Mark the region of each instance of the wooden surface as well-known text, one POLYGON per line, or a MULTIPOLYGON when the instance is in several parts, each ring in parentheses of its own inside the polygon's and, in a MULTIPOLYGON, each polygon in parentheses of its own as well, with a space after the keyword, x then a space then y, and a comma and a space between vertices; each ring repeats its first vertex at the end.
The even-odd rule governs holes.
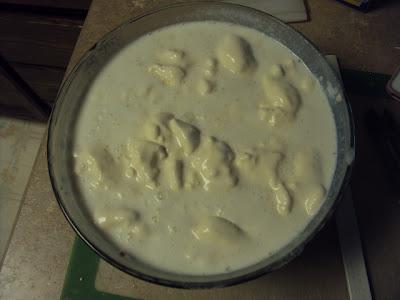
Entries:
POLYGON ((65 18, 30 14, 25 14, 5 12, 0 12, 0 47, 2 54, 8 62, 12 63, 16 62, 21 63, 64 68, 67 66, 78 36, 81 29, 82 21, 65 18))
POLYGON ((8 106, 12 106, 18 109, 29 108, 28 106, 24 105, 24 101, 26 101, 21 97, 23 97, 17 90, 4 75, 0 73, 0 89, 1 93, 0 94, 1 104, 8 106))
MULTIPOLYGON (((70 228, 57 207, 49 182, 46 165, 45 148, 42 147, 27 189, 25 201, 0 274, 0 299, 57 299, 60 294, 73 236, 70 228)), ((400 299, 399 276, 400 265, 399 258, 400 248, 398 236, 399 228, 399 219, 398 191, 389 183, 379 150, 373 140, 368 135, 364 121, 366 113, 369 109, 382 109, 384 101, 375 97, 365 98, 365 95, 350 95, 350 100, 354 106, 357 132, 359 136, 357 159, 352 181, 354 199, 360 222, 360 227, 375 299, 400 299)), ((400 11, 398 1, 388 1, 388 6, 374 13, 365 14, 351 10, 334 1, 322 0, 309 0, 309 6, 312 22, 294 25, 326 52, 337 54, 344 67, 385 73, 389 73, 399 61, 399 55, 394 48, 400 40, 398 26, 400 11)), ((124 21, 166 1, 116 0, 95 0, 92 6, 71 59, 68 69, 70 70, 87 49, 106 33, 124 21)), ((303 297, 309 293, 309 299, 322 299, 321 295, 312 290, 312 282, 306 285, 310 290, 301 290, 301 282, 307 282, 308 278, 302 278, 299 269, 299 259, 290 264, 290 271, 279 271, 281 275, 292 279, 294 286, 282 289, 280 295, 287 298, 298 299, 300 289, 303 297)), ((336 270, 340 260, 326 261, 322 258, 330 251, 336 251, 336 245, 325 250, 322 245, 330 245, 329 240, 329 227, 309 246, 319 250, 305 255, 304 261, 316 260, 321 271, 325 268, 336 270)), ((318 278, 322 289, 329 294, 331 299, 344 299, 343 283, 334 270, 332 279, 333 284, 323 278, 318 278)), ((280 289, 278 280, 270 289, 280 289)), ((306 270, 312 273, 318 274, 318 270, 306 270)))
MULTIPOLYGON (((3 57, 45 102, 50 103, 54 102, 59 87, 83 23, 83 19, 65 15, 57 15, 57 10, 52 11, 52 15, 48 13, 21 10, 18 6, 11 9, 0 10, 0 52, 3 57)), ((31 116, 30 110, 26 104, 26 99, 2 77, 0 81, 0 104, 3 113, 7 112, 13 116, 31 116)), ((44 5, 45 1, 38 2, 32 1, 24 1, 44 5)), ((53 2, 59 4, 68 2, 55 1, 53 2)))
MULTIPOLYGON (((352 69, 390 74, 400 62, 400 50, 398 42, 400 38, 400 30, 391 30, 395 28, 400 28, 399 8, 400 2, 392 1, 386 1, 377 9, 365 14, 329 0, 313 1, 308 2, 311 22, 294 24, 294 27, 302 32, 326 54, 336 54, 344 67, 352 69), (371 60, 371 53, 375 53, 375 58, 371 60)), ((67 65, 82 25, 82 19, 65 16, 53 16, 49 15, 3 11, 0 15, 0 50, 9 62, 19 64, 25 64, 20 69, 22 76, 45 101, 53 103, 62 75, 67 65)), ((102 3, 112 14, 107 16, 95 15, 100 21, 92 25, 96 27, 95 34, 86 41, 87 46, 95 42, 111 28, 116 26, 123 21, 145 11, 174 1, 140 0, 127 1, 115 0, 102 3), (120 7, 126 10, 123 13, 120 7)), ((91 0, 0 0, 0 4, 19 4, 43 8, 83 11, 89 7, 91 0)), ((18 95, 4 85, 0 88, 6 88, 4 95, 0 97, 0 104, 20 103, 13 108, 23 106, 18 95)))
POLYGON ((65 68, 50 67, 46 66, 18 63, 12 63, 11 65, 20 75, 20 76, 26 80, 40 97, 47 102, 52 103, 54 102, 61 82, 63 78, 65 72, 65 68))
MULTIPOLYGON (((379 8, 368 13, 358 11, 332 0, 307 0, 311 22, 291 24, 314 43, 325 54, 333 54, 337 56, 343 68, 387 74, 391 74, 400 63, 400 9, 400 1, 382 1, 379 8)), ((85 39, 80 39, 77 46, 83 51, 75 51, 72 57, 70 66, 75 64, 82 54, 111 29, 117 26, 123 22, 144 12, 172 2, 183 2, 181 1, 149 0, 116 0, 112 1, 102 0, 96 0, 89 14, 82 33, 85 39), (112 13, 105 14, 104 10, 112 13)))
POLYGON ((309 39, 325 54, 333 54, 337 56, 343 68, 387 74, 392 74, 400 63, 400 1, 376 1, 378 6, 377 9, 364 13, 348 7, 335 1, 329 0, 308 0, 311 22, 294 24, 294 27, 304 34, 309 39))
POLYGON ((87 10, 89 7, 92 0, 0 0, 0 4, 14 4, 34 6, 47 7, 66 9, 76 9, 87 10))

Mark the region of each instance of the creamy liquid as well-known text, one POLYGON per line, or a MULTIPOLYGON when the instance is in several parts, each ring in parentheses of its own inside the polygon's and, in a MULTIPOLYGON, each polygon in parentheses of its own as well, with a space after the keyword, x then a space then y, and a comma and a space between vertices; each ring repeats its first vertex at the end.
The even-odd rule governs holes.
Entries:
POLYGON ((74 150, 75 169, 83 198, 95 224, 125 252, 159 268, 172 272, 188 274, 218 274, 249 266, 273 254, 291 241, 302 231, 318 210, 330 185, 336 162, 336 134, 334 121, 328 102, 318 82, 299 59, 285 47, 259 32, 248 28, 224 23, 196 22, 164 28, 143 37, 123 49, 100 73, 89 91, 77 123, 74 150))

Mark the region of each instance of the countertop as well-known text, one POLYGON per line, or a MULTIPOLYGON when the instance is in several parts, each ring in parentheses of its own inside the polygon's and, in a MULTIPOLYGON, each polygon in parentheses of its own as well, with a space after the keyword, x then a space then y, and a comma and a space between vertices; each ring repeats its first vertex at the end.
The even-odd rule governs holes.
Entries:
MULTIPOLYGON (((0 271, 0 299, 59 299, 72 245, 75 235, 58 207, 51 187, 47 169, 45 143, 44 139, 33 169, 20 212, 7 253, 0 271)), ((385 178, 385 167, 379 157, 379 150, 375 148, 367 133, 363 122, 365 114, 368 109, 382 110, 383 100, 356 96, 351 101, 355 114, 356 128, 359 139, 359 152, 352 182, 352 186, 371 283, 376 299, 400 299, 399 279, 400 275, 400 242, 397 237, 400 230, 400 206, 398 202, 398 193, 385 178)), ((310 22, 291 24, 312 41, 326 54, 337 54, 343 68, 391 74, 400 62, 400 3, 395 1, 386 1, 382 7, 366 14, 353 10, 334 1, 324 0, 308 0, 310 22)), ((77 43, 68 68, 68 73, 83 54, 106 33, 128 19, 140 14, 145 11, 173 1, 159 0, 94 0, 77 43)), ((325 262, 330 266, 337 262, 325 262)), ((338 289, 343 289, 342 282, 338 289)))

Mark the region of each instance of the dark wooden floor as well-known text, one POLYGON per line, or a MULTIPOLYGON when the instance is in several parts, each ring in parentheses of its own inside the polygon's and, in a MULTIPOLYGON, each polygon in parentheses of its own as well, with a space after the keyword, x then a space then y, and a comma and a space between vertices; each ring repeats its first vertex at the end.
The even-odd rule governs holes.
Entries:
MULTIPOLYGON (((0 53, 6 60, 33 89, 42 99, 49 103, 53 103, 70 57, 86 16, 91 0, 0 0, 0 53)), ((0 113, 26 117, 31 115, 24 98, 18 91, 4 76, 0 74, 0 113)))

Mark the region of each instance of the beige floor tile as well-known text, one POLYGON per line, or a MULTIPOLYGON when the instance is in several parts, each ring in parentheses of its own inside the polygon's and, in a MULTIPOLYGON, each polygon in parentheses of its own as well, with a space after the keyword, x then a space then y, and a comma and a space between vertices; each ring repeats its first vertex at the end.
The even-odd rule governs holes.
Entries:
POLYGON ((5 253, 10 235, 12 231, 17 214, 20 206, 20 202, 18 201, 1 199, 0 202, 0 263, 1 265, 2 258, 5 253))
POLYGON ((34 123, 27 121, 0 117, 0 264, 5 253, 10 235, 12 231, 26 186, 45 130, 45 124, 34 123))

